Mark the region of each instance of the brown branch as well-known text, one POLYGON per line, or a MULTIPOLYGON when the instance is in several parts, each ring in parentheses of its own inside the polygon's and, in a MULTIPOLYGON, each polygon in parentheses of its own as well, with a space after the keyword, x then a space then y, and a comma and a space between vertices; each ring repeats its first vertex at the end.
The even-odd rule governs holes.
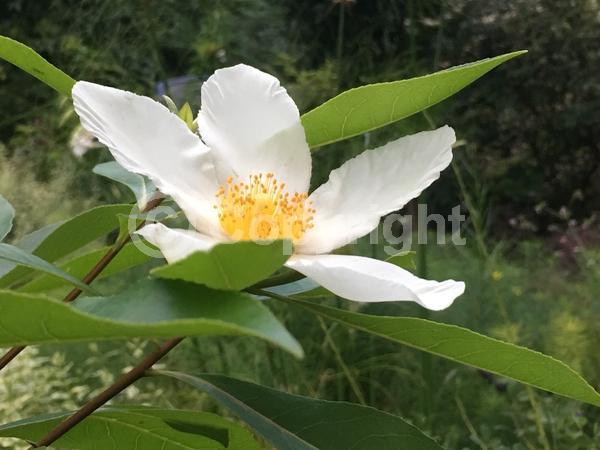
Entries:
POLYGON ((29 448, 29 450, 48 446, 57 440, 74 427, 132 384, 144 376, 147 370, 148 370, 181 342, 184 338, 180 337, 171 339, 163 344, 161 347, 150 354, 141 362, 127 373, 123 375, 113 384, 97 396, 89 401, 75 413, 60 423, 37 442, 29 448))
POLYGON ((1 370, 5 367, 17 356, 27 347, 25 346, 17 346, 13 347, 4 354, 0 359, 0 370, 1 370))
MULTIPOLYGON (((159 348, 144 358, 141 362, 98 395, 83 405, 80 409, 60 423, 43 437, 28 449, 31 450, 49 446, 68 432, 131 385, 147 374, 152 367, 185 339, 184 337, 177 337, 167 341, 159 348)), ((297 274, 286 274, 285 280, 289 281, 288 278, 298 279, 297 274)), ((256 289, 257 293, 261 294, 267 292, 256 289)), ((247 292, 253 292, 249 288, 247 292)), ((284 281, 282 277, 279 281, 284 281)))
MULTIPOLYGON (((114 244, 87 274, 82 281, 86 284, 91 284, 110 263, 122 249, 131 239, 130 234, 114 244)), ((8 364, 26 348, 26 346, 15 346, 5 353, 0 359, 0 371, 5 368, 8 364)), ((145 213, 155 208, 163 201, 163 197, 159 195, 150 200, 141 212, 145 213)), ((75 300, 83 292, 78 288, 74 288, 64 298, 62 302, 69 303, 75 300)), ((144 222, 136 228, 138 229, 146 223, 144 222)))

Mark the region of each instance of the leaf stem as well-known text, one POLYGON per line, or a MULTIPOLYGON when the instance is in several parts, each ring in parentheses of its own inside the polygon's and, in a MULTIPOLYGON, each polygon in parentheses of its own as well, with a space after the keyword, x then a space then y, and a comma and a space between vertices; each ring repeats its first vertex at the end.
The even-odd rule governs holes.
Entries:
POLYGON ((60 423, 37 442, 29 448, 29 450, 48 446, 57 440, 78 424, 112 399, 128 387, 144 376, 147 371, 174 348, 183 341, 184 337, 179 337, 168 340, 160 347, 149 355, 131 370, 123 375, 114 383, 98 395, 89 401, 75 413, 60 423))
MULTIPOLYGON (((82 281, 87 285, 91 284, 110 263, 123 248, 131 239, 129 233, 124 239, 118 239, 115 243, 86 275, 82 281)), ((26 346, 15 346, 6 352, 0 359, 0 371, 4 369, 8 364, 26 348, 26 346)), ((148 212, 158 206, 163 200, 162 195, 153 197, 148 203, 142 211, 142 213, 148 212)), ((64 297, 63 302, 70 303, 79 297, 82 292, 80 288, 74 288, 64 297)), ((145 222, 139 225, 138 229, 145 224, 145 222)))

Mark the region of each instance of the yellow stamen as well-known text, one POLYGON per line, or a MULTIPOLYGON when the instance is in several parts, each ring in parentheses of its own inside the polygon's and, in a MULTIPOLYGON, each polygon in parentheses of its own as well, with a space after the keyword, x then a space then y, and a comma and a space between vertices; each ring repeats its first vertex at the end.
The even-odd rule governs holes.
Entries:
POLYGON ((295 193, 291 196, 285 189, 285 184, 278 181, 273 173, 261 174, 249 175, 249 182, 234 182, 234 178, 228 177, 226 186, 220 186, 216 193, 217 201, 215 207, 219 213, 219 218, 222 228, 227 235, 235 240, 261 240, 284 239, 299 240, 307 230, 313 227, 312 223, 315 210, 307 199, 307 193, 295 193))

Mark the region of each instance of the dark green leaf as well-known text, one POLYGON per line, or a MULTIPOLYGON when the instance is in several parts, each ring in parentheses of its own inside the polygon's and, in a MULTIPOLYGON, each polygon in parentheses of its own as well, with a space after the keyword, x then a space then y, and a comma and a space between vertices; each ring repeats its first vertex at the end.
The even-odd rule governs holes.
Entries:
POLYGON ((13 221, 15 214, 14 208, 12 206, 4 197, 0 195, 0 241, 4 239, 8 234, 11 230, 13 225, 13 221))
POLYGON ((368 407, 350 403, 326 401, 293 395, 266 387, 223 376, 203 374, 196 376, 176 372, 158 371, 157 373, 178 379, 204 391, 222 405, 229 409, 279 450, 442 450, 442 448, 420 430, 399 417, 368 407))
POLYGON ((12 291, 0 291, 0 347, 74 341, 120 340, 135 337, 163 337, 219 335, 244 335, 258 337, 281 347, 298 357, 302 356, 302 348, 264 304, 243 293, 216 291, 201 285, 177 281, 157 280, 142 280, 123 291, 110 297, 80 298, 70 305, 39 295, 20 293, 12 291))
POLYGON ((94 293, 94 290, 77 278, 67 273, 48 262, 17 247, 4 243, 0 243, 0 259, 5 260, 18 265, 30 268, 34 270, 43 272, 66 281, 72 284, 85 292, 94 293))
POLYGON ((99 164, 94 167, 93 172, 100 175, 127 186, 134 193, 139 209, 141 210, 146 206, 148 202, 156 192, 156 188, 152 182, 145 177, 128 171, 121 166, 115 161, 108 162, 99 164))
POLYGON ((494 68, 507 61, 526 52, 519 51, 455 67, 429 75, 410 79, 362 86, 342 93, 302 116, 302 123, 305 129, 307 141, 311 147, 317 147, 355 136, 389 124, 424 110, 456 93, 494 68))
MULTIPOLYGON (((192 411, 170 410, 136 406, 106 407, 90 416, 53 444, 54 448, 81 450, 122 450, 126 449, 155 450, 216 450, 220 449, 241 450, 260 450, 261 448, 249 431, 230 421, 209 413, 192 411)), ((29 442, 36 442, 71 413, 57 413, 27 419, 0 426, 0 436, 20 438, 29 442)))
MULTIPOLYGON (((124 246, 111 262, 100 274, 97 279, 105 278, 142 264, 148 261, 150 257, 142 252, 132 243, 124 246)), ((81 280, 89 271, 106 253, 111 247, 104 247, 86 253, 76 257, 58 266, 63 270, 81 280)), ((18 291, 25 292, 47 292, 65 285, 65 280, 47 275, 42 275, 19 287, 18 291)))
POLYGON ((268 277, 281 267, 290 256, 288 241, 275 241, 269 244, 249 241, 241 242, 220 244, 207 252, 197 252, 182 260, 175 263, 156 268, 151 272, 153 276, 162 278, 183 280, 203 284, 216 289, 235 290, 240 290, 250 286, 268 277))
POLYGON ((35 77, 58 92, 70 97, 72 88, 75 83, 75 80, 47 61, 36 52, 29 47, 19 42, 4 36, 0 36, 0 57, 35 77))
MULTIPOLYGON (((63 257, 118 228, 119 224, 117 215, 130 213, 134 206, 125 204, 106 205, 93 208, 66 221, 48 226, 34 232, 24 237, 16 246, 49 262, 53 262, 63 257)), ((31 274, 32 270, 24 267, 18 267, 14 264, 7 263, 0 265, 0 288, 8 286, 22 278, 31 274)))
POLYGON ((600 395, 578 373, 562 362, 538 352, 485 336, 457 326, 439 323, 417 318, 376 316, 361 314, 333 308, 303 300, 294 299, 289 301, 318 315, 345 325, 461 363, 509 378, 534 387, 600 407, 600 395))

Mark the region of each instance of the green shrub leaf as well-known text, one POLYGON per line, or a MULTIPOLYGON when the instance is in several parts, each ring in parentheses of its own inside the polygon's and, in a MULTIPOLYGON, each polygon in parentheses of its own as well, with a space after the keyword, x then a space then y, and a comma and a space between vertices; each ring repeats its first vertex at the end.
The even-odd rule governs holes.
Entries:
MULTIPOLYGON (((49 262, 54 262, 93 241, 119 228, 118 214, 127 214, 131 212, 133 205, 123 204, 116 205, 105 205, 93 208, 66 221, 50 225, 25 236, 16 246, 49 262)), ((24 267, 18 267, 13 263, 0 264, 0 288, 8 286, 26 276, 31 274, 32 269, 24 267)))
POLYGON ((178 262, 159 267, 153 270, 151 274, 156 277, 171 279, 178 279, 203 284, 215 289, 240 290, 250 286, 270 276, 283 265, 290 255, 288 241, 275 241, 269 244, 265 243, 248 241, 220 244, 207 252, 197 252, 178 262))
POLYGON ((456 93, 494 68, 505 62, 527 52, 519 51, 455 67, 428 75, 405 80, 367 85, 346 91, 340 94, 302 116, 302 123, 305 129, 307 141, 311 147, 317 147, 355 136, 389 124, 424 110, 456 93))
MULTIPOLYGON (((210 413, 190 411, 160 409, 140 406, 129 406, 125 407, 105 407, 87 418, 54 443, 53 447, 65 449, 90 450, 104 449, 108 450, 131 449, 154 450, 180 450, 184 449, 219 450, 260 450, 261 448, 250 432, 239 425, 210 413)), ((19 438, 34 443, 71 414, 69 413, 56 413, 23 420, 0 426, 0 436, 19 438)))
MULTIPOLYGON (((105 278, 145 263, 151 258, 140 250, 132 243, 125 245, 108 265, 99 275, 97 279, 105 278)), ((103 247, 85 253, 59 265, 59 268, 81 280, 89 271, 106 253, 111 247, 103 247)), ((19 292, 48 292, 63 286, 68 283, 63 279, 44 274, 33 279, 18 288, 19 292)))
POLYGON ((47 85, 60 93, 70 97, 72 88, 76 81, 52 64, 51 64, 31 48, 19 42, 4 36, 0 36, 0 57, 40 80, 47 85))
POLYGON ((108 162, 99 164, 94 167, 93 172, 97 174, 122 184, 128 187, 132 191, 135 196, 139 209, 142 211, 157 190, 153 183, 145 177, 128 171, 121 166, 115 161, 108 162))
POLYGON ((288 299, 291 303, 296 304, 320 316, 348 326, 458 362, 509 378, 534 387, 600 407, 600 395, 576 372, 564 363, 542 353, 485 336, 458 326, 439 323, 418 318, 374 316, 346 311, 297 299, 292 300, 288 299))
POLYGON ((8 234, 11 230, 13 225, 13 221, 15 214, 14 208, 12 206, 4 197, 0 195, 0 241, 2 241, 8 234))
POLYGON ((338 450, 342 449, 365 450, 444 450, 420 430, 399 417, 368 407, 345 402, 326 401, 293 395, 255 384, 223 376, 203 374, 196 376, 177 372, 159 371, 157 373, 175 378, 204 391, 220 404, 227 408, 244 421, 278 450, 338 450))
POLYGON ((25 267, 38 271, 40 271, 66 281, 81 289, 82 291, 94 294, 96 292, 90 287, 77 278, 71 275, 48 262, 17 247, 4 243, 0 243, 0 259, 25 267))
POLYGON ((401 251, 387 258, 385 261, 407 270, 412 271, 417 269, 415 261, 416 251, 401 251))
POLYGON ((145 279, 134 284, 125 290, 109 297, 83 297, 68 305, 45 296, 7 291, 0 291, 0 347, 78 341, 120 340, 135 337, 163 337, 219 335, 244 335, 258 337, 283 348, 298 357, 302 357, 302 349, 298 343, 263 303, 243 293, 217 291, 197 284, 175 281, 145 279))

